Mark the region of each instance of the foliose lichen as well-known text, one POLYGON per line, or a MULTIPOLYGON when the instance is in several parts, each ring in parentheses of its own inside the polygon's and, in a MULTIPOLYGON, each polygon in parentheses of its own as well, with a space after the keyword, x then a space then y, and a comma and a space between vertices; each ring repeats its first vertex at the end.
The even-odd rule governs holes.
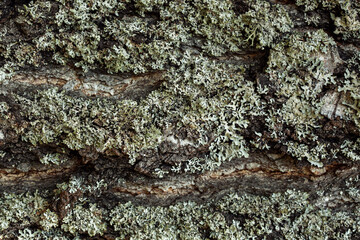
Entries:
POLYGON ((58 165, 66 162, 67 161, 66 157, 62 156, 58 153, 49 153, 40 158, 40 162, 43 164, 53 164, 58 165))
POLYGON ((24 194, 6 193, 2 194, 0 202, 0 231, 3 231, 15 225, 23 227, 31 226, 35 222, 39 221, 40 213, 45 210, 48 204, 46 200, 42 198, 37 192, 33 194, 28 193, 24 194))
POLYGON ((207 236, 216 239, 244 239, 272 236, 277 236, 286 239, 295 239, 310 236, 315 236, 319 239, 329 237, 336 239, 351 239, 352 234, 359 231, 357 224, 360 217, 344 212, 337 212, 327 209, 321 209, 311 204, 307 193, 291 190, 281 193, 275 193, 268 197, 236 193, 230 194, 215 202, 208 205, 201 205, 190 202, 179 203, 169 207, 153 207, 135 206, 131 203, 120 204, 110 213, 111 223, 120 234, 119 239, 130 237, 130 239, 204 239, 203 230, 207 230, 207 236), (233 220, 228 220, 231 215, 233 220))
MULTIPOLYGON (((9 237, 13 233, 4 231, 9 228, 11 224, 21 224, 21 228, 18 233, 19 239, 84 239, 80 236, 100 236, 106 233, 110 226, 114 229, 117 239, 202 239, 206 236, 215 239, 238 239, 276 236, 280 238, 289 239, 306 238, 310 236, 315 236, 320 239, 328 237, 335 239, 352 239, 360 233, 359 223, 360 219, 360 212, 351 212, 344 210, 338 210, 325 205, 333 195, 319 192, 311 196, 307 193, 295 190, 288 190, 284 192, 274 193, 268 196, 261 196, 240 192, 230 193, 220 198, 203 203, 197 203, 190 201, 179 202, 169 206, 144 206, 136 205, 131 202, 121 203, 111 209, 105 209, 94 204, 83 198, 78 199, 73 205, 69 205, 67 214, 61 220, 55 212, 48 209, 45 199, 37 195, 25 195, 5 194, 1 200, 2 208, 1 214, 3 237, 9 237), (38 225, 42 229, 32 229, 33 225, 38 225)), ((359 177, 355 176, 347 179, 346 184, 348 188, 343 194, 349 196, 354 202, 359 200, 359 177)))
MULTIPOLYGON (((237 12, 233 1, 178 1, 174 2, 160 1, 137 1, 133 6, 126 1, 107 1, 100 4, 89 0, 63 1, 41 1, 32 2, 18 10, 24 25, 34 27, 47 21, 47 29, 34 36, 33 43, 11 47, 5 57, 9 63, 15 61, 18 66, 31 63, 31 58, 24 49, 31 48, 31 55, 36 51, 49 51, 57 64, 74 64, 85 71, 96 68, 103 68, 112 73, 121 72, 139 73, 154 70, 165 70, 165 80, 161 87, 139 101, 128 100, 114 101, 106 99, 93 100, 74 96, 55 88, 39 91, 35 98, 17 95, 17 101, 22 107, 22 115, 29 120, 29 127, 23 131, 22 139, 35 145, 53 143, 60 143, 73 150, 83 149, 90 146, 102 153, 109 149, 118 149, 129 156, 129 162, 134 165, 146 150, 157 151, 158 146, 167 139, 163 134, 171 129, 188 129, 188 135, 192 136, 192 147, 200 147, 209 144, 207 153, 189 158, 186 163, 181 162, 172 165, 173 172, 180 171, 194 172, 214 169, 225 161, 248 156, 253 149, 269 149, 271 144, 280 144, 287 147, 287 152, 298 159, 306 159, 314 165, 321 166, 324 159, 329 159, 332 145, 315 132, 322 127, 321 122, 324 117, 320 113, 323 103, 320 98, 323 89, 340 83, 333 73, 340 62, 334 39, 323 30, 308 29, 301 31, 294 29, 293 21, 285 6, 264 1, 246 1, 241 12, 237 12), (263 70, 268 82, 261 83, 248 78, 249 66, 212 58, 250 47, 268 48, 269 54, 267 64, 263 70), (255 118, 263 118, 266 125, 265 133, 262 129, 248 130, 249 124, 255 118), (286 128, 294 132, 290 137, 284 133, 286 128), (13 55, 24 60, 12 60, 13 55), (124 15, 124 10, 133 13, 124 15), (13 50, 22 54, 12 54, 13 50), (154 11, 160 15, 149 14, 154 11), (304 139, 311 140, 305 144, 304 139), (105 24, 101 28, 99 22, 105 24), (55 11, 55 18, 51 14, 55 11)), ((327 4, 323 1, 307 5, 307 12, 320 7, 331 10, 342 3, 327 4)), ((153 173, 168 173, 170 169, 163 169, 158 165, 153 173)), ((356 89, 356 85, 348 84, 338 90, 356 89)), ((357 99, 356 91, 351 91, 352 98, 357 99)), ((297 1, 301 7, 305 2, 297 1)))
POLYGON ((79 233, 86 233, 90 236, 94 236, 98 234, 101 235, 106 231, 106 225, 102 219, 102 210, 97 208, 96 204, 89 204, 89 207, 83 207, 84 202, 80 202, 62 219, 62 223, 61 227, 64 231, 69 232, 75 235, 79 233))
MULTIPOLYGON (((14 94, 15 103, 0 101, 0 121, 14 121, 7 112, 16 104, 24 124, 15 130, 23 140, 34 145, 58 145, 77 151, 91 147, 101 154, 113 149, 127 156, 130 164, 135 164, 150 151, 157 152, 162 142, 176 137, 166 135, 172 131, 185 131, 187 139, 174 140, 205 151, 164 168, 157 164, 152 173, 160 178, 169 174, 213 170, 224 162, 249 156, 252 151, 268 149, 276 145, 298 160, 305 159, 318 168, 340 155, 353 161, 359 161, 359 138, 328 140, 320 134, 326 117, 321 114, 322 102, 321 97, 325 90, 331 89, 345 95, 348 120, 360 129, 360 98, 358 72, 360 55, 355 46, 354 55, 343 64, 339 58, 339 40, 356 44, 360 38, 359 3, 355 1, 296 0, 296 6, 277 1, 249 0, 244 1, 194 0, 173 1, 161 0, 106 0, 102 1, 84 0, 34 0, 14 9, 14 18, 0 28, 0 84, 10 82, 12 74, 23 67, 36 67, 48 64, 71 65, 85 72, 98 69, 113 73, 137 74, 161 70, 165 72, 163 85, 140 100, 91 99, 48 86, 37 91, 14 94), (261 67, 238 61, 244 50, 260 52, 267 59, 261 67), (319 17, 322 10, 328 12, 330 21, 326 30, 314 29, 320 22, 319 17), (307 17, 301 29, 296 26, 295 8, 307 17), (258 119, 262 126, 253 125, 258 119)), ((2 193, 0 201, 0 230, 5 232, 17 225, 19 239, 79 239, 83 236, 101 236, 112 227, 119 238, 142 239, 248 239, 260 237, 295 239, 313 238, 354 239, 359 236, 360 213, 322 206, 329 196, 311 196, 305 192, 290 190, 266 196, 251 195, 244 192, 233 193, 208 203, 182 202, 165 207, 157 206, 138 206, 131 202, 121 203, 111 209, 105 209, 84 198, 66 206, 67 213, 62 217, 39 194, 24 194, 2 193)), ((108 186, 102 179, 91 186, 85 185, 82 178, 72 177, 68 183, 59 184, 55 194, 57 198, 60 193, 87 195, 100 192, 108 186)), ((347 180, 345 193, 355 204, 359 199, 358 176, 347 180)), ((40 158, 41 163, 66 164, 58 154, 49 153, 40 158)), ((0 151, 1 158, 8 153, 0 151)))

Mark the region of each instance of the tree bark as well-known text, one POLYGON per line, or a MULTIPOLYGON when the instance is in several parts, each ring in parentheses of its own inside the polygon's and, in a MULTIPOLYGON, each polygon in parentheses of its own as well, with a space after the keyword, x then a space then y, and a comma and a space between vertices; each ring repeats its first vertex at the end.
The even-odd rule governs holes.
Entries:
POLYGON ((230 0, 222 1, 110 0, 104 1, 82 0, 65 1, 59 0, 4 1, 0 5, 0 239, 127 239, 360 239, 359 183, 360 125, 359 41, 360 37, 359 4, 355 1, 274 1, 230 0))

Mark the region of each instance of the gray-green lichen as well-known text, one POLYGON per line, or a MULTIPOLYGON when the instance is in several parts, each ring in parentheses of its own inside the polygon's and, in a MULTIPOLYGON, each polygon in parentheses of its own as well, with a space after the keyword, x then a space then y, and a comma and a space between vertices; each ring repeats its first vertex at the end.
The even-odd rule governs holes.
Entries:
POLYGON ((351 71, 347 69, 344 75, 344 83, 339 89, 340 92, 346 92, 344 93, 350 95, 350 99, 346 102, 342 103, 348 106, 349 108, 347 109, 350 116, 354 121, 359 128, 360 126, 360 83, 358 75, 355 71, 351 71))
POLYGON ((69 232, 75 235, 79 233, 86 233, 90 236, 101 235, 106 231, 106 224, 103 222, 102 217, 103 214, 101 210, 96 207, 96 204, 89 204, 89 207, 85 207, 82 205, 86 202, 83 200, 84 202, 81 202, 74 207, 62 220, 62 224, 61 227, 64 231, 69 232))
POLYGON ((78 192, 92 194, 94 193, 101 194, 102 190, 106 189, 107 187, 107 183, 102 179, 91 185, 88 185, 83 182, 85 182, 83 178, 79 177, 72 177, 68 182, 64 182, 60 184, 57 185, 57 192, 62 191, 67 191, 71 194, 78 193, 78 192))
MULTIPOLYGON (((355 162, 360 160, 360 137, 353 132, 329 138, 323 124, 331 121, 320 112, 324 105, 323 96, 329 89, 345 96, 346 116, 337 120, 360 129, 360 84, 358 75, 360 53, 356 46, 360 37, 359 3, 355 1, 296 0, 296 6, 278 1, 252 0, 237 1, 225 0, 184 0, 178 1, 156 0, 71 0, 34 0, 22 6, 15 6, 13 18, 0 28, 0 82, 1 86, 0 121, 2 126, 12 126, 22 140, 36 146, 57 146, 75 151, 93 151, 106 156, 110 152, 127 156, 130 164, 134 165, 150 156, 161 156, 162 143, 170 143, 195 152, 202 149, 198 154, 190 153, 174 161, 168 160, 164 165, 157 159, 151 163, 151 175, 157 177, 186 172, 194 173, 214 170, 224 162, 247 157, 252 151, 267 150, 275 146, 298 160, 304 159, 318 167, 341 157, 355 162), (99 98, 91 99, 50 86, 11 94, 11 101, 7 97, 6 90, 17 70, 29 66, 37 67, 48 64, 70 65, 83 71, 102 70, 112 73, 140 74, 159 70, 164 71, 164 81, 160 87, 137 101, 99 98), (252 64, 236 60, 245 54, 262 54, 263 58, 252 64), (349 53, 339 56, 342 46, 350 42, 355 45, 349 53), (303 14, 305 25, 299 28, 297 14, 303 14), (329 21, 320 26, 322 13, 328 13, 329 21), (13 114, 14 108, 20 114, 15 118, 13 114), (313 28, 326 25, 325 29, 313 28)), ((143 206, 122 202, 110 210, 82 197, 65 206, 62 215, 46 201, 50 198, 37 194, 24 194, 2 193, 0 201, 0 238, 14 236, 11 229, 19 229, 15 236, 21 239, 80 239, 84 236, 99 236, 113 230, 119 239, 249 239, 254 238, 313 239, 359 239, 359 210, 351 212, 331 208, 325 205, 331 197, 318 192, 315 203, 309 193, 293 190, 264 197, 238 192, 205 203, 183 202, 164 207, 143 206)), ((99 196, 108 184, 101 179, 92 185, 86 185, 83 178, 72 177, 69 182, 59 184, 54 194, 58 201, 61 194, 99 196)), ((67 165, 67 157, 59 153, 47 152, 39 155, 39 161, 44 164, 67 165)), ((358 177, 347 180, 344 195, 355 204, 359 201, 358 177)), ((0 151, 1 159, 12 153, 0 151)))
POLYGON ((48 202, 37 193, 33 194, 22 194, 18 195, 13 193, 5 193, 1 195, 0 208, 0 232, 5 230, 12 226, 16 225, 21 227, 25 227, 30 226, 35 222, 39 221, 41 212, 47 208, 48 202))
POLYGON ((53 230, 47 231, 39 230, 35 230, 28 228, 24 228, 26 229, 19 230, 18 234, 16 237, 17 239, 22 240, 39 240, 37 239, 52 240, 54 239, 59 240, 69 240, 71 239, 76 240, 74 239, 78 240, 81 238, 77 237, 73 238, 74 237, 67 237, 62 234, 64 233, 58 230, 54 231, 53 230))
MULTIPOLYGON (((102 67, 111 72, 130 72, 139 73, 154 69, 165 69, 167 65, 180 65, 183 52, 180 47, 185 44, 191 46, 195 44, 208 54, 219 56, 229 51, 233 52, 247 46, 256 46, 261 48, 272 45, 273 40, 278 37, 280 33, 291 32, 292 22, 285 9, 280 5, 271 6, 267 1, 249 1, 249 11, 239 15, 234 10, 233 2, 229 0, 223 1, 137 1, 131 6, 128 1, 96 1, 84 0, 66 1, 58 0, 54 1, 37 0, 17 9, 19 14, 14 23, 31 36, 31 29, 36 32, 30 41, 26 42, 21 41, 8 44, 9 38, 5 38, 1 46, 3 50, 2 56, 9 62, 14 62, 19 66, 30 64, 37 65, 44 64, 44 60, 39 53, 43 51, 50 52, 52 61, 61 64, 66 64, 72 62, 77 66, 87 70, 97 67, 102 67), (147 15, 154 11, 158 12, 158 17, 147 15), (41 24, 45 24, 42 29, 38 29, 41 24), (124 11, 129 13, 124 17, 124 11)), ((3 36, 7 33, 17 34, 10 26, 3 29, 3 36)))
POLYGON ((317 166, 322 166, 322 161, 334 155, 329 150, 333 146, 320 136, 314 133, 315 129, 322 127, 320 121, 325 117, 320 114, 323 104, 319 96, 325 87, 336 82, 333 72, 338 62, 335 51, 335 42, 323 30, 294 33, 280 43, 272 46, 266 71, 269 76, 268 83, 257 85, 245 78, 245 66, 211 60, 202 55, 197 56, 186 50, 181 67, 170 67, 165 75, 165 82, 160 89, 152 92, 142 101, 97 99, 93 100, 70 96, 55 88, 39 91, 33 98, 17 95, 17 101, 22 107, 21 113, 31 124, 23 131, 22 139, 35 144, 61 143, 74 150, 93 147, 99 152, 104 152, 109 149, 120 149, 130 157, 129 163, 135 163, 147 149, 156 151, 157 147, 166 140, 165 132, 171 129, 188 129, 188 135, 193 136, 189 144, 196 148, 209 144, 209 153, 203 156, 191 158, 187 163, 178 163, 173 166, 174 171, 179 168, 192 172, 214 169, 225 161, 248 156, 251 148, 268 149, 269 147, 263 139, 263 129, 247 130, 252 118, 263 118, 267 127, 266 131, 272 140, 287 147, 288 153, 299 159, 305 159, 317 166), (294 129, 294 137, 290 138, 284 134, 284 126, 294 129), (249 135, 250 130, 256 138, 250 141, 245 141, 244 134, 249 135), (270 88, 274 92, 268 102, 262 97, 268 94, 270 88), (307 138, 308 144, 301 143, 307 138), (272 107, 276 102, 279 107, 272 107))
POLYGON ((61 135, 61 142, 71 149, 78 150, 90 146, 95 147, 97 151, 102 152, 110 148, 122 148, 125 152, 131 156, 131 161, 141 149, 149 148, 157 144, 161 136, 157 128, 148 124, 151 117, 150 113, 146 111, 145 107, 138 106, 137 102, 129 100, 114 102, 110 100, 102 99, 91 100, 89 99, 75 98, 67 95, 55 88, 38 92, 34 99, 30 100, 20 96, 17 97, 17 101, 23 105, 23 109, 22 114, 31 121, 30 126, 26 129, 22 135, 22 139, 30 142, 35 145, 57 142, 61 135))
MULTIPOLYGON (((109 210, 99 207, 85 199, 80 198, 61 220, 42 203, 47 202, 42 198, 35 195, 13 195, 5 194, 1 200, 7 204, 0 213, 0 218, 7 217, 9 224, 3 224, 1 237, 5 239, 12 234, 5 229, 9 229, 13 219, 19 224, 17 214, 31 213, 27 216, 37 215, 26 222, 23 219, 18 235, 21 239, 53 239, 85 239, 78 234, 85 234, 89 236, 101 236, 113 228, 113 236, 119 239, 225 239, 252 239, 261 236, 267 239, 273 237, 280 239, 302 239, 306 238, 327 239, 353 239, 360 235, 360 214, 357 210, 351 212, 328 207, 324 205, 333 195, 319 192, 312 196, 305 192, 291 190, 280 193, 274 193, 268 196, 260 196, 244 193, 230 193, 217 200, 213 200, 201 204, 190 201, 180 202, 166 207, 158 206, 139 206, 130 202, 121 203, 109 210), (29 227, 39 225, 41 229, 34 230, 29 227), (41 204, 32 204, 36 198, 41 204), (28 204, 20 205, 19 202, 28 204), (108 217, 103 216, 106 212, 108 217)), ((356 177, 347 179, 346 183, 349 188, 342 196, 356 202, 359 198, 358 183, 360 179, 356 177)))
POLYGON ((360 29, 359 12, 360 6, 359 2, 355 1, 344 0, 314 0, 316 1, 308 0, 297 0, 296 4, 304 7, 306 12, 315 10, 322 9, 329 11, 331 19, 335 27, 334 34, 341 36, 344 40, 357 41, 360 37, 360 29))
MULTIPOLYGON (((333 74, 342 63, 335 40, 323 30, 308 29, 296 30, 288 6, 264 1, 244 1, 240 13, 233 1, 136 1, 132 4, 128 1, 92 1, 88 0, 60 1, 38 0, 17 8, 18 16, 14 21, 20 29, 36 29, 36 34, 27 33, 32 40, 9 43, 12 38, 4 36, 2 58, 13 66, 37 65, 49 62, 61 64, 73 64, 85 71, 96 68, 101 68, 113 73, 122 72, 141 73, 153 70, 165 70, 165 80, 161 87, 139 101, 126 100, 88 99, 69 95, 60 89, 51 88, 39 91, 35 96, 18 95, 16 99, 21 108, 21 115, 29 121, 27 128, 20 129, 22 139, 35 145, 52 143, 63 144, 74 151, 90 147, 101 153, 111 149, 118 149, 129 156, 129 163, 134 164, 149 150, 156 152, 161 143, 170 138, 165 134, 173 130, 186 129, 189 139, 178 139, 188 141, 191 147, 198 148, 208 145, 208 151, 200 156, 189 156, 186 162, 171 163, 172 172, 194 172, 214 169, 225 161, 246 156, 255 149, 269 149, 272 144, 280 144, 286 148, 287 152, 298 159, 306 159, 313 165, 322 166, 325 159, 329 161, 337 156, 331 149, 336 148, 317 132, 321 128, 324 116, 320 113, 324 103, 321 98, 323 90, 338 85, 338 91, 349 93, 354 100, 353 111, 354 121, 358 124, 358 82, 356 77, 350 81, 350 74, 345 74, 347 81, 342 82, 333 74), (269 50, 268 60, 262 74, 250 80, 248 72, 252 66, 224 60, 220 61, 215 57, 237 52, 252 47, 269 50), (260 118, 265 120, 266 130, 250 126, 250 122, 260 118), (51 59, 43 57, 42 52, 48 52, 51 59)), ((350 3, 319 1, 312 3, 297 0, 297 5, 306 6, 305 13, 322 7, 331 12, 337 7, 341 8, 346 16, 351 13, 350 3)), ((151 169, 155 175, 162 176, 170 171, 158 165, 151 169)), ((19 33, 5 25, 3 32, 19 33)))
POLYGON ((45 231, 49 231, 49 230, 58 226, 59 219, 56 213, 47 209, 46 211, 41 214, 41 220, 38 222, 45 231))
POLYGON ((66 162, 67 161, 66 157, 62 156, 58 153, 49 153, 40 158, 40 162, 43 164, 53 164, 58 165, 66 162))

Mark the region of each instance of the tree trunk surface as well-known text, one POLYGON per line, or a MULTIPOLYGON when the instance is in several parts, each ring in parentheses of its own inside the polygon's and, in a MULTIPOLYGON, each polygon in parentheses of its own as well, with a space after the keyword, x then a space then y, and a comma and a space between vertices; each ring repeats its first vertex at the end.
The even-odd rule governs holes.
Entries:
POLYGON ((360 182, 359 178, 360 142, 360 5, 358 1, 292 0, 188 0, 70 0, 2 0, 0 4, 0 239, 360 239, 360 182))

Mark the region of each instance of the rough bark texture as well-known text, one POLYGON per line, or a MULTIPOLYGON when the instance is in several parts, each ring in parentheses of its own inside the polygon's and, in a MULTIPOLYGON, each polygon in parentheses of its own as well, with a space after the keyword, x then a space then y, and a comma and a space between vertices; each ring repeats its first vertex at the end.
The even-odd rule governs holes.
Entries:
POLYGON ((3 0, 0 4, 0 239, 360 239, 359 187, 360 133, 360 21, 358 1, 324 0, 270 1, 254 0, 70 0, 3 0))

